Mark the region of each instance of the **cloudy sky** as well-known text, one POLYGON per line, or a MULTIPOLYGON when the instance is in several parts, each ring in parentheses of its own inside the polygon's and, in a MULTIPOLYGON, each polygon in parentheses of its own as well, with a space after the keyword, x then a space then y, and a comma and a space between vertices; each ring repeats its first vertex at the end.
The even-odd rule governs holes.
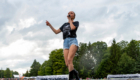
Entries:
POLYGON ((27 69, 29 70, 32 63, 35 58, 38 61, 42 64, 45 60, 48 60, 50 52, 55 49, 63 48, 63 44, 62 33, 55 35, 47 25, 46 27, 45 21, 47 20, 57 29, 62 26, 62 24, 68 21, 66 17, 69 11, 73 11, 77 14, 76 15, 75 21, 79 21, 80 24, 77 32, 77 36, 78 42, 88 43, 89 41, 92 43, 98 41, 104 41, 110 46, 112 39, 115 38, 117 42, 121 41, 122 40, 130 41, 132 39, 140 40, 140 1, 138 0, 0 0, 0 68, 4 69, 9 68, 13 70, 15 70, 21 73, 25 73, 27 69))

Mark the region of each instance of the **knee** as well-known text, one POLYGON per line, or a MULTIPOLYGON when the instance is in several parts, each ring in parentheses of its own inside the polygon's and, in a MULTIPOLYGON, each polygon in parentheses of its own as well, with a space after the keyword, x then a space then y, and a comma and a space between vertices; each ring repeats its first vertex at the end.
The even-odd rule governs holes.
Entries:
POLYGON ((68 68, 68 62, 67 62, 65 64, 68 68))
POLYGON ((72 64, 72 59, 70 58, 68 58, 68 65, 71 64, 72 64))

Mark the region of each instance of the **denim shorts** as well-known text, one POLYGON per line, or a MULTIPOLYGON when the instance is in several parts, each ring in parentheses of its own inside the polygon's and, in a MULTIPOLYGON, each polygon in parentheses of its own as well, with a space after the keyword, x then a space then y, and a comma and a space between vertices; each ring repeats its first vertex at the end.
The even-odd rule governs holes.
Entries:
POLYGON ((69 49, 72 44, 76 45, 78 48, 78 40, 75 38, 71 38, 69 37, 65 39, 64 38, 63 49, 69 49))

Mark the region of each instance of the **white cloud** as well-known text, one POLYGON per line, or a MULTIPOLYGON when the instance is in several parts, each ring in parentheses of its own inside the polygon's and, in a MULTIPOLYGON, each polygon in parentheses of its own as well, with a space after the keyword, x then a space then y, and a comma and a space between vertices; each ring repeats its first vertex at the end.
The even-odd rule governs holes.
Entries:
POLYGON ((27 67, 23 68, 18 68, 14 70, 19 72, 21 76, 25 73, 26 73, 27 69, 29 72, 30 68, 31 67, 27 67))
POLYGON ((36 22, 35 19, 31 17, 32 18, 24 19, 20 19, 20 21, 18 25, 20 28, 20 29, 27 28, 28 28, 33 25, 37 23, 36 22))
POLYGON ((62 40, 58 39, 53 39, 46 41, 48 42, 47 49, 47 50, 51 51, 50 50, 56 49, 63 48, 63 40, 61 39, 62 40))
POLYGON ((15 55, 19 55, 23 56, 29 54, 32 50, 32 49, 36 47, 36 43, 28 41, 21 39, 18 40, 10 44, 9 46, 3 47, 0 49, 0 53, 2 53, 4 54, 0 56, 5 57, 9 57, 13 55, 14 54, 15 55))
MULTIPOLYGON (((23 19, 19 19, 19 22, 14 23, 11 25, 10 23, 10 26, 8 22, 6 27, 7 28, 9 32, 13 31, 13 29, 20 30, 26 28, 28 28, 37 23, 34 18, 30 17, 32 18, 23 19)), ((40 21, 39 23, 41 23, 40 21)))
POLYGON ((102 37, 104 38, 101 40, 105 42, 109 45, 107 46, 111 46, 112 40, 118 35, 115 33, 114 34, 110 34, 110 35, 102 37))

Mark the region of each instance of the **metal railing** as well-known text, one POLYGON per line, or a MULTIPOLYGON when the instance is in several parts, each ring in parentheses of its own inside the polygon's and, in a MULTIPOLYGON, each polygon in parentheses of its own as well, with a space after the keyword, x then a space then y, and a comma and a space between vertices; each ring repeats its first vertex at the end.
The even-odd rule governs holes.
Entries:
POLYGON ((82 80, 108 80, 106 79, 79 79, 82 80))
POLYGON ((25 78, 21 79, 23 78, 0 78, 0 80, 37 80, 35 79, 31 79, 33 78, 27 79, 23 79, 25 78))
MULTIPOLYGON (((32 78, 28 79, 22 78, 24 79, 20 78, 0 78, 0 80, 37 80, 35 79, 30 79, 32 78)), ((82 80, 108 80, 106 79, 79 79, 82 80)))

